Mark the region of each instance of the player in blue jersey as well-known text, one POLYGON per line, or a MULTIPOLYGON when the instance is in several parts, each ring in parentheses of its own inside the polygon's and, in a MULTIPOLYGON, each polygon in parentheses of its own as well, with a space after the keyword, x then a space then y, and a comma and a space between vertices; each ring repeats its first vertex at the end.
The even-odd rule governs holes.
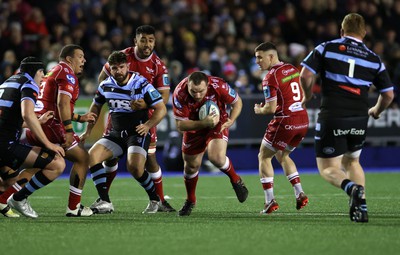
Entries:
MULTIPOLYGON (((150 201, 146 213, 156 213, 158 209, 160 199, 155 190, 154 184, 148 173, 144 169, 148 150, 150 142, 150 129, 158 124, 166 114, 166 108, 161 95, 144 77, 135 72, 129 72, 129 68, 126 55, 122 52, 114 52, 108 57, 108 62, 110 66, 111 75, 99 84, 98 90, 89 111, 99 114, 103 105, 107 103, 110 111, 112 126, 111 131, 94 144, 89 152, 90 158, 90 171, 102 204, 96 206, 97 210, 105 210, 99 213, 113 212, 113 206, 111 202, 105 201, 104 197, 108 195, 106 184, 102 180, 106 176, 105 168, 101 162, 122 156, 127 151, 127 169, 132 175, 142 186, 148 194, 150 201), (131 102, 142 98, 146 103, 148 107, 154 109, 153 115, 149 118, 147 109, 139 110, 132 110, 131 106, 131 102)), ((86 131, 80 138, 84 140, 89 136, 94 124, 89 124, 86 131)))
MULTIPOLYGON (((6 80, 0 87, 0 171, 2 179, 7 179, 10 169, 16 170, 20 168, 38 168, 40 169, 23 188, 8 198, 7 202, 8 206, 13 208, 25 216, 33 218, 37 218, 38 214, 32 209, 27 199, 35 191, 49 184, 61 174, 65 167, 65 162, 63 158, 65 154, 63 148, 50 142, 47 138, 42 129, 39 121, 34 112, 34 108, 39 89, 38 85, 44 76, 42 62, 34 57, 28 57, 22 60, 20 67, 20 72, 6 80), (20 144, 20 139, 23 123, 36 135, 44 147, 30 146, 20 144)), ((1 204, 1 211, 8 210, 7 205, 1 204)))
POLYGON ((365 175, 359 160, 365 140, 369 115, 376 119, 389 106, 393 99, 393 86, 385 66, 377 54, 368 49, 362 40, 366 34, 364 17, 355 13, 350 13, 344 17, 341 26, 341 38, 323 43, 317 46, 302 62, 301 83, 305 93, 304 103, 312 98, 312 87, 319 72, 322 82, 322 96, 319 116, 316 124, 315 141, 315 148, 318 168, 322 177, 333 185, 344 190, 350 197, 350 220, 357 222, 368 222, 367 206, 365 196, 365 175), (369 109, 368 100, 368 92, 372 84, 376 87, 380 95, 375 105, 369 109))

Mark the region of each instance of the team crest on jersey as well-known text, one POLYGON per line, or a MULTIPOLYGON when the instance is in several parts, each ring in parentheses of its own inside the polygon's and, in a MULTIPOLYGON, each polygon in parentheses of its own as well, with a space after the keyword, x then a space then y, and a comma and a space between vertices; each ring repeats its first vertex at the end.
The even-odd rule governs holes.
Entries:
POLYGON ((169 79, 168 74, 163 74, 162 77, 164 87, 165 86, 169 86, 170 84, 170 83, 169 79))
POLYGON ((71 74, 67 74, 66 77, 66 78, 68 81, 70 83, 74 85, 75 85, 76 80, 75 79, 71 74))
POLYGON ((270 96, 270 91, 269 86, 264 86, 263 89, 264 96, 265 98, 269 98, 270 96))
POLYGON ((173 99, 173 102, 176 108, 181 109, 182 109, 182 106, 176 97, 173 99))
POLYGON ((156 90, 154 89, 149 91, 150 96, 153 101, 159 98, 160 96, 161 98, 161 94, 156 90))
POLYGON ((228 92, 231 97, 235 98, 236 96, 236 91, 230 87, 229 88, 229 92, 228 92))

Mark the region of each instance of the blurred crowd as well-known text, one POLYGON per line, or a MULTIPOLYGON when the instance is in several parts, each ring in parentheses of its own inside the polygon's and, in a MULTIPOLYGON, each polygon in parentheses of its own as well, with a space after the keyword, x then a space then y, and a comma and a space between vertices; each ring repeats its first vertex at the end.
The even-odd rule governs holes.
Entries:
POLYGON ((160 0, 65 0, 59 1, 47 0, 0 0, 0 82, 9 77, 18 67, 20 60, 29 55, 40 57, 45 62, 47 70, 57 63, 59 51, 63 45, 72 43, 81 45, 85 50, 86 63, 84 76, 81 80, 82 94, 93 95, 97 85, 97 77, 110 52, 132 46, 136 27, 145 24, 153 25, 156 29, 156 52, 165 62, 169 70, 172 88, 185 76, 195 70, 202 70, 214 75, 223 77, 242 94, 258 93, 263 75, 255 63, 254 49, 260 42, 271 41, 277 45, 281 60, 299 66, 300 62, 314 46, 324 41, 339 37, 340 22, 346 13, 357 12, 363 15, 367 24, 367 36, 364 42, 383 59, 394 83, 400 84, 400 24, 400 0, 160 0))

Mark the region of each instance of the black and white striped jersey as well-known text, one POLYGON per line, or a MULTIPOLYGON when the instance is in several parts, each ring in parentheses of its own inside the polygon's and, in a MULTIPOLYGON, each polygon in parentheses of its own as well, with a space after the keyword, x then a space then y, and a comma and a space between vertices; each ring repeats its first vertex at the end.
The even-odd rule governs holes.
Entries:
POLYGON ((39 89, 38 85, 35 82, 28 74, 23 73, 19 73, 12 76, 3 83, 0 86, 0 142, 6 142, 11 143, 18 140, 21 134, 23 120, 21 112, 21 102, 24 100, 31 100, 35 105, 39 89))
POLYGON ((148 109, 135 111, 131 109, 130 102, 133 100, 143 99, 145 101, 149 108, 159 103, 164 103, 161 94, 142 76, 135 72, 131 72, 131 76, 128 82, 123 86, 118 84, 112 76, 110 76, 99 85, 94 101, 96 104, 101 105, 107 103, 110 111, 113 129, 118 131, 123 130, 131 130, 138 125, 147 121, 148 119, 148 109))
POLYGON ((394 89, 385 66, 378 55, 366 47, 363 42, 352 37, 345 37, 326 42, 317 46, 303 61, 301 65, 307 68, 315 74, 320 73, 322 82, 321 87, 322 96, 320 117, 325 117, 328 115, 334 117, 363 116, 368 114, 368 90, 373 83, 379 92, 383 92, 394 89))

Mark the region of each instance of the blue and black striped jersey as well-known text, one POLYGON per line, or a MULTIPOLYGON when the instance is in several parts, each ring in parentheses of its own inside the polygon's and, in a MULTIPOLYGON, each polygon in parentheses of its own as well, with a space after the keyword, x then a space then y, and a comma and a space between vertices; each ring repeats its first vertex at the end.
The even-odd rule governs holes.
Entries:
POLYGON ((363 42, 351 37, 344 37, 342 38, 326 42, 319 45, 304 59, 301 65, 307 68, 315 74, 320 73, 322 82, 321 89, 322 96, 320 117, 333 116, 337 117, 358 116, 364 116, 368 114, 368 92, 371 85, 375 86, 379 92, 383 92, 394 89, 384 64, 378 55, 366 47, 363 42))
POLYGON ((23 120, 21 112, 21 102, 24 100, 31 100, 35 104, 39 89, 38 85, 35 82, 28 74, 23 73, 19 73, 12 76, 3 83, 0 87, 0 141, 10 143, 18 140, 20 136, 22 128, 23 120))
POLYGON ((123 130, 131 130, 138 125, 147 121, 148 119, 148 109, 135 111, 131 109, 130 102, 133 100, 143 99, 149 107, 153 106, 159 103, 164 103, 161 94, 154 88, 152 84, 148 83, 147 79, 135 72, 131 72, 131 76, 127 84, 122 86, 118 84, 112 76, 110 76, 99 85, 94 101, 97 105, 102 105, 107 102, 110 111, 113 129, 118 131, 123 130))

